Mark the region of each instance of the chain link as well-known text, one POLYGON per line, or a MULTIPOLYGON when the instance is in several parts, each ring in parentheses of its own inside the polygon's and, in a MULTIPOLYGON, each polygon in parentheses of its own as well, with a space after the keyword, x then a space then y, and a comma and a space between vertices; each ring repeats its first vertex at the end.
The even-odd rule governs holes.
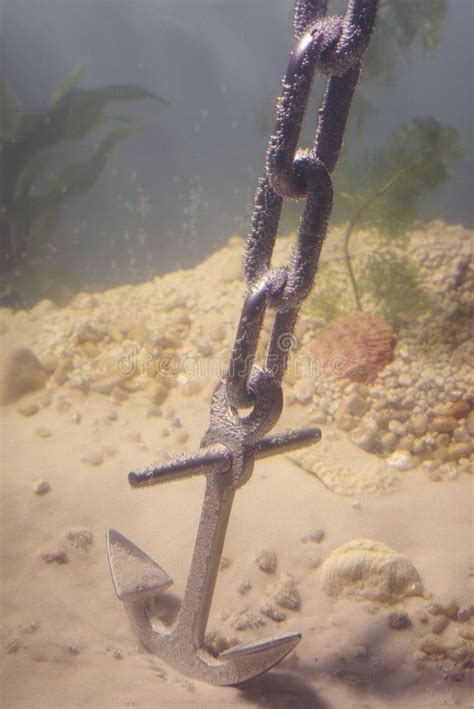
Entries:
POLYGON ((274 384, 280 385, 286 369, 290 349, 283 342, 291 341, 301 304, 312 288, 332 206, 333 197, 331 175, 337 163, 353 92, 359 78, 361 58, 367 47, 375 23, 378 0, 349 0, 344 17, 326 16, 328 0, 296 0, 293 26, 296 42, 283 83, 283 91, 278 103, 275 129, 268 146, 265 173, 258 186, 252 220, 244 258, 244 268, 247 290, 231 358, 225 393, 235 424, 235 408, 254 406, 271 376, 274 384), (272 269, 271 261, 284 199, 306 200, 290 262, 287 266, 272 269), (328 77, 322 105, 319 112, 314 147, 308 150, 297 149, 315 72, 328 77), (276 310, 264 368, 252 367, 267 306, 276 310))

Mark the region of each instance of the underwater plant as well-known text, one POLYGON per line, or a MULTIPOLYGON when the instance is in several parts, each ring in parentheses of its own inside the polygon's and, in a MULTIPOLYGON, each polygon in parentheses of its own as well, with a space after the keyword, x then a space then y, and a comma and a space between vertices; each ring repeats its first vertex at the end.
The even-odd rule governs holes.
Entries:
MULTIPOLYGON (((346 222, 342 235, 342 255, 357 309, 362 310, 362 294, 368 294, 375 300, 386 317, 393 322, 396 318, 409 319, 423 312, 431 302, 419 282, 415 265, 400 251, 407 231, 416 220, 421 199, 449 178, 451 165, 461 157, 460 139, 456 130, 431 118, 415 120, 393 133, 389 142, 377 151, 366 152, 357 159, 346 163, 335 176, 338 215, 346 222), (355 270, 350 250, 351 236, 359 230, 374 233, 377 246, 367 255, 359 273, 355 270)), ((324 313, 328 285, 323 283, 323 291, 314 295, 312 306, 325 314, 327 320, 338 309, 337 295, 333 290, 330 294, 330 309, 324 313)))
POLYGON ((53 93, 47 110, 34 114, 24 112, 18 98, 0 73, 0 103, 2 107, 0 114, 0 282, 4 288, 23 288, 26 280, 29 290, 36 291, 31 266, 38 246, 45 232, 50 235, 56 223, 60 210, 66 201, 82 194, 92 187, 103 170, 114 147, 143 126, 137 121, 126 117, 106 114, 105 110, 110 104, 150 99, 167 105, 166 100, 142 88, 130 85, 110 85, 93 89, 78 88, 77 83, 86 66, 81 63, 65 78, 53 93), (68 143, 76 143, 91 136, 95 131, 112 125, 90 157, 67 165, 57 177, 47 177, 47 171, 59 148, 68 143))

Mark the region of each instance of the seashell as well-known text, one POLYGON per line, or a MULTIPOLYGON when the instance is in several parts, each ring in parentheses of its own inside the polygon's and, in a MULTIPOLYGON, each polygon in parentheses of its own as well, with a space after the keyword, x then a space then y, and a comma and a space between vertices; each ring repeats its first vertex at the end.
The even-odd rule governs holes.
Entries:
POLYGON ((419 574, 408 558, 380 542, 366 539, 355 539, 336 549, 324 562, 321 569, 321 582, 323 590, 332 597, 345 597, 376 601, 392 604, 400 601, 407 596, 423 595, 423 587, 419 574))
POLYGON ((329 327, 321 332, 309 345, 311 353, 318 358, 318 364, 323 366, 325 373, 334 375, 338 377, 346 377, 359 382, 368 383, 374 380, 379 372, 391 361, 394 347, 394 337, 392 329, 386 321, 378 317, 356 311, 335 319, 329 327))

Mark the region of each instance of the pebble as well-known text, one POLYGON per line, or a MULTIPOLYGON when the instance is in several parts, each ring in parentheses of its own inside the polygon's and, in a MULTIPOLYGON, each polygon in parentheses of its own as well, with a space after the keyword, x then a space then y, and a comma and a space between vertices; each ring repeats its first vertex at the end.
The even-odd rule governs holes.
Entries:
POLYGON ((80 412, 74 411, 71 417, 71 421, 75 424, 80 424, 82 419, 80 412))
POLYGON ((0 371, 0 403, 6 404, 14 402, 24 395, 45 387, 49 375, 36 355, 31 349, 24 347, 13 350, 4 357, 0 371))
POLYGON ((244 631, 250 629, 256 628, 264 625, 265 623, 263 619, 256 615, 251 613, 244 613, 231 624, 236 630, 240 631, 244 631))
POLYGON ((472 451, 472 445, 468 442, 457 442, 452 444, 448 448, 448 457, 453 460, 456 460, 462 458, 468 458, 472 451))
POLYGON ((358 447, 369 452, 373 451, 377 448, 379 431, 376 423, 374 420, 370 420, 352 431, 350 438, 358 447))
POLYGON ((40 409, 38 402, 28 402, 23 404, 22 404, 17 407, 17 411, 24 416, 29 417, 34 415, 38 413, 40 409))
POLYGON ((271 604, 265 604, 260 608, 260 612, 267 617, 268 617, 276 622, 280 622, 284 621, 287 617, 285 613, 277 608, 271 604))
POLYGON ((238 584, 236 588, 237 592, 242 595, 246 594, 250 591, 252 587, 251 583, 247 580, 241 580, 238 584))
POLYGON ((325 533, 323 529, 316 529, 304 535, 300 540, 305 543, 310 542, 321 543, 325 537, 325 533))
POLYGON ((39 479, 33 482, 33 490, 36 495, 41 495, 39 496, 46 494, 50 492, 51 488, 48 482, 44 479, 39 479))
POLYGON ((474 612, 474 606, 462 606, 458 611, 456 618, 457 621, 462 623, 466 622, 470 619, 474 612))
POLYGON ((311 402, 313 398, 314 394, 314 382, 310 379, 299 379, 296 383, 293 389, 293 393, 297 401, 301 404, 305 405, 311 402))
POLYGON ((407 471, 412 469, 416 466, 416 462, 413 457, 409 451, 399 451, 397 450, 390 455, 387 459, 387 463, 392 467, 400 471, 407 471))
POLYGON ((465 418, 470 412, 471 408, 468 402, 463 400, 459 400, 454 403, 450 408, 450 416, 451 416, 457 419, 465 418))
POLYGON ((51 430, 46 427, 39 427, 37 430, 37 435, 41 438, 48 438, 52 436, 51 430))
POLYGON ((51 551, 42 553, 41 558, 46 563, 53 563, 61 565, 66 564, 70 561, 66 552, 61 550, 56 551, 51 551))
POLYGON ((89 529, 85 528, 78 528, 74 529, 70 529, 67 533, 67 538, 71 545, 75 547, 87 550, 89 549, 93 542, 93 534, 89 529))
POLYGON ((411 420, 411 425, 416 436, 422 436, 426 434, 428 426, 428 418, 426 414, 420 413, 413 416, 411 420))
POLYGON ((411 626, 411 621, 409 615, 404 611, 395 611, 388 614, 387 617, 387 622, 389 626, 393 629, 405 629, 411 626))
POLYGON ((387 432, 381 437, 380 442, 382 448, 385 452, 389 452, 393 451, 396 446, 398 441, 398 437, 393 432, 387 432))
POLYGON ((361 417, 367 412, 368 406, 367 402, 357 393, 353 393, 344 401, 343 406, 343 411, 351 416, 361 417))
POLYGON ((277 565, 277 554, 273 551, 269 551, 265 550, 260 552, 256 558, 256 564, 260 570, 266 573, 274 573, 276 569, 277 565))
POLYGON ((431 428, 434 432, 443 433, 452 433, 457 425, 457 421, 454 417, 450 416, 435 416, 431 422, 431 428))
POLYGON ((438 635, 442 633, 449 624, 449 619, 444 615, 440 615, 442 616, 437 617, 432 624, 431 629, 433 633, 438 635))
POLYGON ((100 452, 96 451, 97 452, 92 452, 82 457, 82 462, 86 463, 92 466, 101 466, 104 461, 104 457, 100 452))
POLYGON ((396 419, 389 420, 388 427, 389 431, 393 433, 399 437, 405 436, 407 433, 408 427, 396 419))

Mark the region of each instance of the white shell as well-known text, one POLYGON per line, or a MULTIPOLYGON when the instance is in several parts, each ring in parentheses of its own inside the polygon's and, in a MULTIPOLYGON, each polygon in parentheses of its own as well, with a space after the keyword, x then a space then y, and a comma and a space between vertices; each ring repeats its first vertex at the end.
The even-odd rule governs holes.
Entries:
POLYGON ((390 603, 395 603, 407 596, 423 595, 423 587, 419 574, 408 558, 380 542, 367 539, 355 539, 336 549, 324 562, 321 569, 321 582, 323 590, 332 597, 346 597, 390 603))

